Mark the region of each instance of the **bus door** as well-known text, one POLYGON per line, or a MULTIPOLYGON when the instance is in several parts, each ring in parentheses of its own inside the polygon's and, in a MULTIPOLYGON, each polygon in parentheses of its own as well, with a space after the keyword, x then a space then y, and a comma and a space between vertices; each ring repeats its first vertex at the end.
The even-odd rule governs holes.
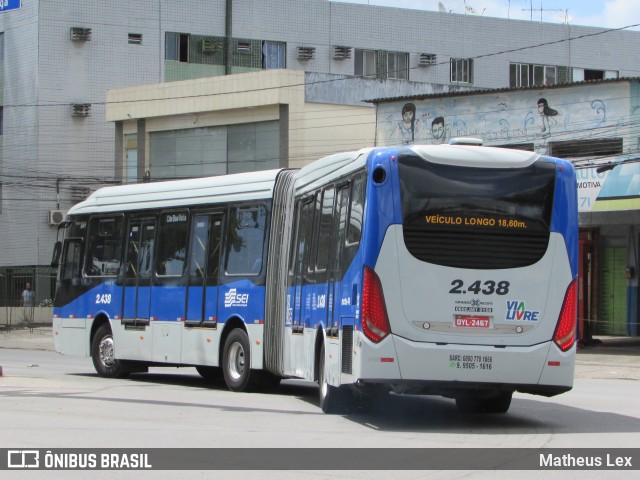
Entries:
POLYGON ((332 304, 335 278, 332 270, 331 245, 332 235, 335 229, 334 214, 335 186, 331 186, 324 189, 320 206, 316 212, 319 216, 319 223, 317 235, 317 242, 315 266, 315 285, 316 302, 313 320, 314 325, 323 324, 327 333, 337 336, 338 332, 337 323, 334 330, 331 313, 333 309, 332 304))
POLYGON ((188 271, 189 281, 187 296, 187 307, 185 327, 204 327, 215 328, 217 324, 217 310, 218 284, 223 216, 220 212, 213 214, 198 214, 193 217, 192 225, 190 255, 188 271))
POLYGON ((125 268, 125 273, 123 297, 123 308, 122 323, 133 325, 148 325, 150 317, 150 300, 151 282, 156 224, 155 218, 130 219, 127 243, 127 262, 125 268))

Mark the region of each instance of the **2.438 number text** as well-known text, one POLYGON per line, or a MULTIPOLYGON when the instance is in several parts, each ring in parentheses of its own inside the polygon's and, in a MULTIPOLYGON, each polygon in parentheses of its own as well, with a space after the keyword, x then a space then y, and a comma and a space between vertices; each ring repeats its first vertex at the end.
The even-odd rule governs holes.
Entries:
POLYGON ((468 292, 478 295, 480 294, 489 295, 495 294, 500 295, 507 295, 509 292, 510 283, 507 281, 497 281, 489 280, 483 282, 479 280, 473 282, 465 288, 464 281, 460 279, 456 279, 451 282, 452 288, 448 292, 452 294, 465 294, 468 292))

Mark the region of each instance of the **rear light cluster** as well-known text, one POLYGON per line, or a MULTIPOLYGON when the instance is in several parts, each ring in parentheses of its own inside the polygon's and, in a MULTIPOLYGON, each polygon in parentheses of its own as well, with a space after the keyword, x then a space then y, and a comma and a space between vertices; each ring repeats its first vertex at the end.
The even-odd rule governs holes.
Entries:
POLYGON ((554 335, 553 340, 563 353, 569 349, 575 344, 577 316, 577 279, 574 279, 567 289, 562 307, 554 335))
POLYGON ((391 333, 382 287, 379 279, 375 272, 370 268, 365 266, 364 271, 362 301, 362 324, 363 332, 368 339, 375 343, 378 343, 391 333))

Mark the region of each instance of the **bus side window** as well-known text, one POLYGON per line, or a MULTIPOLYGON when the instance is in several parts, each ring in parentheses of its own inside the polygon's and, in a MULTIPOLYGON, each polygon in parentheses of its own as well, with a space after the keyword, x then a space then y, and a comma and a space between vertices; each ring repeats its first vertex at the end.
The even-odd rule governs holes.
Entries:
POLYGON ((345 242, 345 234, 349 202, 349 185, 347 184, 339 188, 337 195, 335 208, 336 208, 337 231, 333 239, 332 255, 333 261, 332 269, 338 273, 338 277, 342 278, 344 272, 344 268, 340 261, 343 253, 343 246, 345 242))
POLYGON ((298 216, 296 238, 296 247, 292 273, 296 275, 301 275, 303 272, 303 266, 306 248, 307 230, 307 225, 312 221, 312 208, 313 204, 312 201, 308 201, 304 204, 298 203, 298 216))
POLYGON ((168 212, 161 215, 159 236, 157 272, 159 276, 181 276, 184 271, 186 260, 189 218, 188 212, 168 212))
POLYGON ((63 255, 63 260, 60 278, 63 280, 72 280, 80 277, 82 256, 81 254, 82 248, 82 239, 72 239, 74 238, 66 240, 63 255))
POLYGON ((317 256, 320 218, 322 206, 322 195, 320 191, 317 191, 314 196, 315 200, 314 204, 313 221, 309 225, 308 229, 307 244, 309 246, 308 253, 305 258, 305 263, 306 267, 305 272, 309 274, 313 274, 317 256))
POLYGON ((88 256, 86 274, 90 276, 114 276, 119 274, 120 268, 122 262, 123 244, 123 225, 124 221, 122 216, 108 218, 94 218, 90 220, 88 256))
POLYGON ((289 256, 289 277, 292 277, 296 272, 296 264, 298 248, 298 244, 300 237, 300 227, 301 219, 300 215, 301 209, 301 204, 300 200, 296 200, 295 204, 293 216, 293 224, 291 232, 291 236, 289 256))
POLYGON ((322 199, 322 206, 320 214, 317 254, 316 265, 316 272, 326 271, 329 260, 329 249, 330 249, 333 220, 335 191, 334 187, 329 187, 323 192, 322 199))
POLYGON ((349 215, 347 225, 343 263, 344 268, 348 268, 356 253, 361 239, 364 212, 365 192, 365 185, 366 177, 363 175, 359 175, 353 179, 351 187, 350 204, 349 215))
POLYGON ((262 269, 262 260, 265 237, 266 211, 265 206, 231 209, 230 220, 228 228, 226 255, 226 274, 231 275, 241 275, 254 276, 259 275, 262 269))
POLYGON ((300 272, 304 277, 308 270, 308 265, 310 265, 311 252, 313 247, 312 244, 312 240, 314 221, 314 203, 313 198, 303 205, 302 216, 305 221, 300 223, 304 225, 304 231, 300 230, 300 235, 304 235, 300 243, 301 247, 299 254, 301 265, 300 272))

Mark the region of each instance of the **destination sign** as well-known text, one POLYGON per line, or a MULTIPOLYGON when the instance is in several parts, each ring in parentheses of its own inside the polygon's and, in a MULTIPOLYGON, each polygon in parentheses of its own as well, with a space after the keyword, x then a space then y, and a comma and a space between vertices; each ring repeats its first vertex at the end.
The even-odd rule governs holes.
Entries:
POLYGON ((499 217, 463 215, 450 215, 432 214, 424 217, 427 224, 432 225, 446 225, 470 227, 507 228, 505 229, 528 229, 528 223, 522 220, 508 217, 499 217))

